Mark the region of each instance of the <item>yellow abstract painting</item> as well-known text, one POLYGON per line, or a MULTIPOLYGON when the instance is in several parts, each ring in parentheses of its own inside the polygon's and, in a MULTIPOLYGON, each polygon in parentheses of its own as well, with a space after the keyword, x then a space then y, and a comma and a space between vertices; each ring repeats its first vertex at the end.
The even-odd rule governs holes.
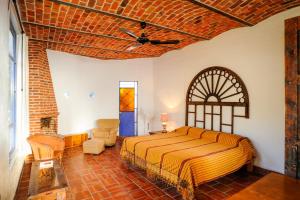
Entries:
POLYGON ((134 112, 135 103, 134 99, 135 93, 135 89, 133 88, 120 88, 120 112, 134 112))

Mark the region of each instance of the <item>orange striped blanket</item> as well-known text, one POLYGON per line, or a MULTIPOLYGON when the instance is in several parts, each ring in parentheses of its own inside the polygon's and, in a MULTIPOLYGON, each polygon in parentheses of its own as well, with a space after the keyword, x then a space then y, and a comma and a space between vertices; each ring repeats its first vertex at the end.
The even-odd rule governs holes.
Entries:
POLYGON ((224 176, 237 170, 254 158, 254 150, 249 140, 239 135, 223 133, 206 130, 199 128, 183 127, 166 134, 159 134, 148 136, 142 136, 126 138, 123 143, 120 154, 123 159, 146 170, 148 175, 162 179, 170 184, 175 185, 185 199, 194 199, 194 188, 203 183, 224 176))

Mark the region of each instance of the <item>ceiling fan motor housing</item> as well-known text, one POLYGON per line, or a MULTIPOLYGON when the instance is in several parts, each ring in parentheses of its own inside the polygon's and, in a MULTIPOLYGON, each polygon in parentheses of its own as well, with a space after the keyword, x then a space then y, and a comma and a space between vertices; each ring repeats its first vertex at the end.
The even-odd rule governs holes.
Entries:
POLYGON ((144 21, 140 23, 142 29, 145 29, 146 27, 146 21, 145 23, 144 21))
POLYGON ((144 44, 150 41, 149 40, 147 37, 145 37, 142 36, 138 38, 137 41, 142 44, 144 44))
POLYGON ((141 22, 140 23, 142 31, 141 36, 139 37, 132 32, 126 29, 122 28, 120 28, 121 31, 136 39, 137 42, 144 45, 145 43, 149 43, 149 42, 154 45, 163 44, 177 44, 181 41, 177 40, 168 40, 164 41, 158 40, 152 40, 148 39, 148 38, 144 31, 146 27, 147 23, 143 21, 141 22))

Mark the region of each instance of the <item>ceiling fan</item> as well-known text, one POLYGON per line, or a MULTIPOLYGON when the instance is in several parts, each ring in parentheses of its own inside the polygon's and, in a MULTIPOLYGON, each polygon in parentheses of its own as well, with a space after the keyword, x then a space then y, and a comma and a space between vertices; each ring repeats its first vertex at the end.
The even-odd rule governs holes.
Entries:
POLYGON ((164 40, 166 41, 158 40, 150 40, 145 33, 144 30, 146 27, 146 22, 142 22, 140 23, 142 31, 141 37, 136 35, 132 32, 124 28, 120 28, 119 30, 123 32, 136 39, 137 43, 136 45, 132 46, 131 46, 126 50, 130 51, 134 49, 147 43, 149 43, 153 45, 166 44, 177 44, 181 41, 177 40, 164 40))

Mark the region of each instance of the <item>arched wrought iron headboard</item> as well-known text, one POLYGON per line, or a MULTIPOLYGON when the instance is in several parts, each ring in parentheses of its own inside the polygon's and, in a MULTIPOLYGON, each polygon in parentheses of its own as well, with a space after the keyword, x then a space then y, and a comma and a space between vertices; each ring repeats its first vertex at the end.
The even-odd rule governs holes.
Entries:
POLYGON ((234 130, 234 118, 239 117, 249 118, 249 98, 247 89, 241 78, 233 71, 223 67, 215 66, 204 69, 199 72, 193 79, 188 88, 186 96, 186 116, 185 124, 190 126, 206 128, 206 129, 223 131, 224 126, 229 127, 232 134, 234 130), (239 108, 240 114, 236 113, 239 108), (226 107, 227 112, 223 113, 226 107), (228 122, 223 122, 227 120, 228 122))

